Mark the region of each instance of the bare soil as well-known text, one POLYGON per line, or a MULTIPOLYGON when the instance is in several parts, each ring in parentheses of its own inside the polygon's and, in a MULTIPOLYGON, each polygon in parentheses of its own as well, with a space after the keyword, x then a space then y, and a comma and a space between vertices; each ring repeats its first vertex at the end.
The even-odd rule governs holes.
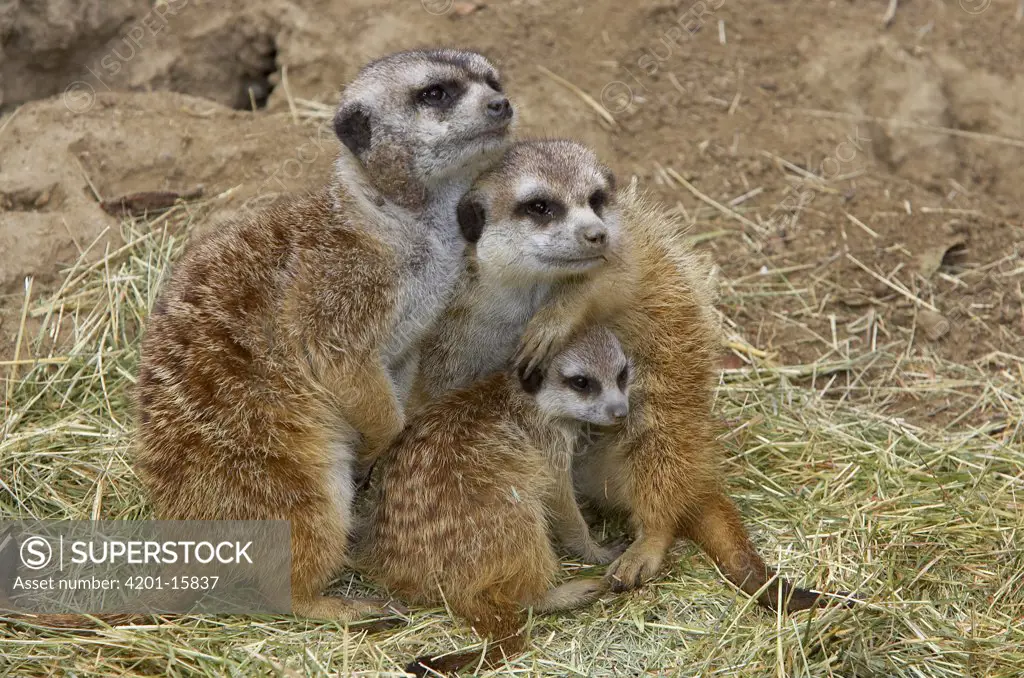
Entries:
MULTIPOLYGON (((292 113, 305 99, 332 105, 340 86, 368 59, 399 49, 444 44, 480 49, 501 65, 525 135, 571 136, 592 144, 625 181, 632 176, 682 213, 723 270, 723 311, 736 333, 783 365, 816 365, 839 381, 812 374, 802 381, 839 397, 856 397, 858 387, 896 388, 959 363, 1008 379, 1024 379, 1024 196, 1024 72, 1024 22, 1014 21, 1014 1, 903 1, 890 27, 881 25, 886 3, 650 0, 644 2, 519 0, 503 3, 342 0, 171 0, 154 5, 148 0, 18 0, 0 3, 0 269, 2 355, 11 354, 27 274, 35 277, 35 299, 94 241, 89 257, 116 246, 116 222, 97 202, 136 191, 188 191, 201 184, 217 213, 204 228, 275 192, 312 189, 326 182, 336 142, 292 113), (873 354, 903 356, 897 367, 872 365, 873 354)), ((966 388, 961 397, 895 394, 887 407, 915 419, 955 420, 972 396, 966 388)))

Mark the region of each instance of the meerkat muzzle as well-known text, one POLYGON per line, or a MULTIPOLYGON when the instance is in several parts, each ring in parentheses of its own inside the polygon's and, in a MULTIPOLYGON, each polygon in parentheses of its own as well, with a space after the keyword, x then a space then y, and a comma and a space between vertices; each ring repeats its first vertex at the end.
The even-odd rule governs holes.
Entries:
POLYGON ((510 120, 513 115, 513 108, 508 98, 501 96, 497 96, 488 101, 486 108, 486 112, 489 118, 499 120, 510 120))
POLYGON ((580 244, 586 249, 590 251, 602 251, 606 248, 608 240, 608 233, 606 228, 602 222, 583 225, 577 230, 577 238, 580 244))

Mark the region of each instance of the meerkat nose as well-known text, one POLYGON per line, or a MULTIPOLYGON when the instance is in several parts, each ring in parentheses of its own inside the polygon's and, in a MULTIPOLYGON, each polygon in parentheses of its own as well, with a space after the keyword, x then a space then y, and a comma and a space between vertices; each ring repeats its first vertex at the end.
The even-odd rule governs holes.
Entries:
POLYGON ((491 99, 487 104, 487 116, 498 119, 509 119, 512 115, 512 107, 510 102, 506 97, 501 96, 491 99))
POLYGON ((601 224, 590 224, 580 228, 578 232, 579 238, 582 244, 588 247, 595 248, 601 248, 607 243, 607 229, 601 224))
POLYGON ((628 412, 628 404, 624 402, 619 402, 609 406, 608 411, 609 416, 616 420, 620 420, 627 416, 628 412))

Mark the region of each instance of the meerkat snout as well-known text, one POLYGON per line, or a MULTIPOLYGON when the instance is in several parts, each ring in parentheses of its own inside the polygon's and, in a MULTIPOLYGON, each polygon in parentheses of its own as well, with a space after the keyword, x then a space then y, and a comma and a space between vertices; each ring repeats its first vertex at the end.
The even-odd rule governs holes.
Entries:
POLYGON ((577 230, 577 237, 580 243, 583 247, 595 252, 602 251, 606 248, 608 237, 608 232, 603 222, 597 220, 593 222, 585 222, 580 225, 577 230))
POLYGON ((614 420, 620 420, 624 418, 628 415, 628 401, 624 396, 620 401, 616 402, 610 403, 607 409, 608 417, 614 420))
POLYGON ((507 97, 502 96, 498 96, 493 98, 487 103, 486 110, 488 116, 494 119, 506 121, 511 120, 513 116, 513 110, 510 102, 507 97))
POLYGON ((628 359, 615 335, 605 327, 595 326, 582 332, 554 357, 549 367, 542 373, 536 370, 521 378, 523 389, 534 395, 541 413, 552 419, 571 419, 601 426, 609 426, 621 422, 629 413, 629 392, 632 381, 632 370, 628 359))

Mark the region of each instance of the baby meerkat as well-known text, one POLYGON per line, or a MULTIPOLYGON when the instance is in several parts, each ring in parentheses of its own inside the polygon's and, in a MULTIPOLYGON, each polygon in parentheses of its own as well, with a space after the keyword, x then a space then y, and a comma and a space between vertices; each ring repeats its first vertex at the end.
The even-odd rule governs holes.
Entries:
MULTIPOLYGON (((729 578, 748 593, 757 593, 776 573, 766 566, 750 541, 733 502, 727 497, 719 468, 720 448, 715 440, 712 400, 720 344, 708 264, 682 240, 683 226, 664 211, 646 204, 632 188, 603 198, 605 216, 615 214, 617 244, 605 270, 563 290, 563 298, 578 306, 568 320, 540 312, 529 321, 528 334, 558 338, 588 314, 603 316, 636 366, 631 410, 622 427, 597 437, 579 461, 578 488, 601 506, 622 509, 630 516, 636 540, 608 570, 609 581, 616 591, 635 587, 658 572, 667 550, 678 536, 688 536, 710 555, 729 578), (543 326, 550 321, 555 327, 551 332, 543 326)), ((514 145, 495 169, 483 175, 472 191, 484 196, 484 225, 476 248, 482 263, 497 252, 504 267, 517 271, 545 258, 544 252, 530 249, 548 235, 546 225, 560 226, 558 215, 579 213, 578 198, 566 194, 568 165, 579 178, 603 174, 593 154, 581 154, 576 143, 514 145), (539 190, 550 220, 537 222, 532 231, 518 216, 533 209, 519 198, 531 196, 539 190), (487 183, 495 172, 500 172, 500 183, 487 183)), ((780 591, 789 610, 806 608, 818 601, 818 595, 779 581, 759 595, 759 603, 774 608, 780 591)), ((449 316, 450 308, 439 325, 438 333, 462 330, 449 316)), ((501 311, 481 302, 482 314, 501 317, 501 311)))
MULTIPOLYGON (((594 326, 575 338, 553 360, 545 372, 535 371, 524 381, 504 370, 430 403, 413 415, 407 428, 373 469, 367 522, 355 549, 359 566, 405 600, 426 603, 444 603, 494 641, 483 658, 490 663, 523 648, 524 607, 546 612, 569 609, 591 602, 608 588, 601 578, 576 580, 552 587, 560 565, 551 544, 551 534, 586 562, 610 562, 617 553, 594 542, 576 502, 571 483, 571 458, 586 424, 608 426, 620 423, 628 413, 632 369, 616 337, 606 329, 594 326)), ((428 667, 444 674, 480 657, 478 652, 421 659, 406 669, 422 676, 428 667)))
POLYGON ((460 273, 465 244, 455 217, 457 203, 479 172, 505 148, 513 113, 495 68, 480 54, 446 49, 394 54, 368 64, 344 91, 333 126, 343 145, 333 180, 326 189, 236 221, 190 247, 154 307, 144 339, 138 381, 138 472, 161 519, 287 519, 291 525, 292 610, 298 615, 350 621, 375 609, 380 603, 320 595, 344 563, 355 469, 367 467, 404 427, 404 403, 417 362, 419 341, 446 305, 460 273))
POLYGON ((525 361, 529 373, 554 349, 560 349, 566 339, 590 321, 597 322, 616 313, 619 300, 627 300, 636 274, 617 252, 628 245, 620 225, 614 194, 614 175, 588 147, 565 139, 515 142, 498 163, 481 175, 458 205, 458 220, 468 241, 475 242, 457 293, 426 341, 414 392, 418 401, 434 399, 448 390, 464 387, 479 378, 506 367, 522 338, 531 348, 525 361))

